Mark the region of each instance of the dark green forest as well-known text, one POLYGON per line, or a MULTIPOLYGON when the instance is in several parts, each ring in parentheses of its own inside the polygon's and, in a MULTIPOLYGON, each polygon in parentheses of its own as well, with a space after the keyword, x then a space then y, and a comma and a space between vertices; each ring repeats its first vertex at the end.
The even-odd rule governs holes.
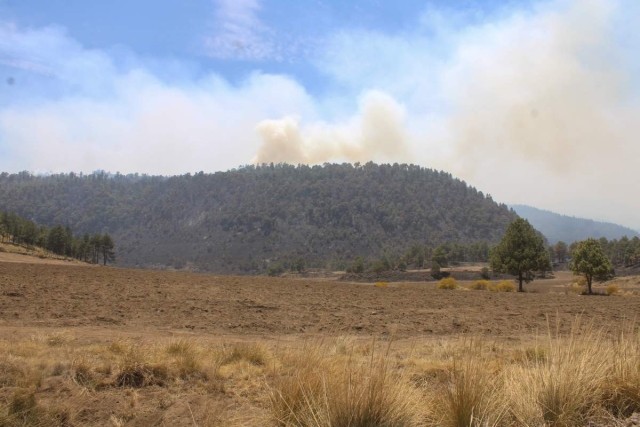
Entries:
MULTIPOLYGON (((0 175, 0 210, 12 211, 24 218, 46 226, 65 224, 78 233, 109 233, 115 239, 119 265, 163 268, 168 267, 232 273, 263 273, 272 263, 291 264, 303 258, 306 267, 346 268, 358 255, 368 259, 381 259, 404 254, 412 248, 434 248, 444 243, 449 243, 449 256, 458 260, 485 257, 488 246, 498 242, 510 222, 518 217, 513 211, 448 173, 405 164, 384 165, 368 164, 329 164, 314 166, 280 164, 276 165, 246 166, 226 172, 186 174, 172 177, 112 174, 101 172, 85 175, 75 173, 40 176, 25 173, 0 175)), ((423 257, 418 249, 408 257, 423 257)))
POLYGON ((86 233, 82 236, 76 238, 70 226, 63 227, 60 223, 50 228, 44 225, 38 225, 34 221, 20 217, 13 212, 0 212, 0 241, 23 246, 27 248, 39 247, 57 255, 73 258, 86 262, 107 264, 115 261, 114 241, 108 233, 103 234, 97 233, 93 235, 86 233))

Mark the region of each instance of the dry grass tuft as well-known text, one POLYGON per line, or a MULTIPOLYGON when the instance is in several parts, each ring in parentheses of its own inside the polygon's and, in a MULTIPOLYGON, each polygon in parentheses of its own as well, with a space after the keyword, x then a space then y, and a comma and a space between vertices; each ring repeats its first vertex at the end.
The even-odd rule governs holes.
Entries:
POLYGON ((516 288, 513 282, 511 281, 503 281, 499 283, 491 286, 490 286, 489 290, 495 292, 515 292, 516 288))
POLYGON ((491 285, 487 280, 477 280, 468 286, 469 289, 474 290, 480 291, 484 291, 488 290, 491 285))
POLYGON ((168 377, 168 370, 165 365, 149 363, 150 356, 142 346, 132 345, 122 354, 120 361, 119 372, 116 378, 115 385, 118 387, 124 387, 139 388, 152 385, 158 385, 163 386, 168 377))
POLYGON ((230 346, 223 346, 219 353, 219 357, 218 357, 220 365, 226 365, 241 361, 244 361, 256 366, 265 366, 269 360, 268 353, 265 346, 255 343, 245 344, 247 343, 238 343, 230 346))
POLYGON ((289 355, 288 371, 270 384, 270 408, 272 421, 280 427, 357 427, 392 426, 400 427, 415 426, 419 418, 416 391, 402 374, 393 370, 390 364, 391 358, 388 352, 378 355, 373 354, 367 359, 327 357, 321 348, 308 348, 293 355, 289 355))
POLYGON ((431 417, 433 425, 442 425, 452 427, 470 427, 492 425, 497 425, 503 412, 501 408, 497 376, 493 374, 484 357, 482 348, 478 342, 464 343, 462 355, 454 357, 453 368, 449 371, 448 380, 444 382, 436 397, 432 401, 433 408, 431 417))
POLYGON ((71 418, 69 412, 63 409, 55 409, 55 410, 44 408, 39 405, 33 393, 24 391, 17 391, 13 395, 8 403, 8 407, 6 411, 6 415, 0 415, 0 426, 5 427, 25 427, 29 426, 40 427, 66 427, 70 426, 71 418))
POLYGON ((580 295, 583 293, 584 289, 585 288, 577 283, 572 283, 567 286, 567 293, 571 293, 573 294, 580 295))
POLYGON ((506 394, 514 420, 523 425, 546 425, 560 427, 574 427, 586 425, 589 421, 604 415, 599 402, 607 376, 608 350, 600 335, 590 330, 579 336, 577 331, 567 339, 550 337, 547 347, 547 357, 535 361, 531 364, 517 366, 506 372, 506 394))
POLYGON ((92 365, 86 356, 81 356, 73 361, 71 366, 73 374, 73 380, 79 385, 85 387, 90 387, 94 384, 95 376, 92 370, 92 365))
POLYGON ((606 294, 610 296, 620 294, 620 289, 617 285, 613 284, 610 284, 606 289, 606 294))
MULTIPOLYGON (((204 369, 201 362, 202 357, 201 352, 198 347, 193 341, 187 340, 181 340, 172 342, 167 346, 167 354, 174 356, 174 366, 176 367, 178 377, 184 380, 195 379, 200 379, 204 380, 208 379, 209 375, 204 369)), ((214 377, 217 373, 217 365, 213 373, 214 377)))
POLYGON ((452 277, 446 277, 448 278, 441 279, 437 286, 437 289, 452 290, 458 289, 458 285, 456 280, 452 277))
POLYGON ((381 288, 385 288, 389 285, 388 284, 387 282, 376 282, 375 285, 375 287, 381 288))
POLYGON ((640 334, 631 327, 626 327, 614 344, 609 347, 611 352, 608 363, 608 377, 604 386, 603 401, 607 410, 615 417, 628 417, 635 413, 640 413, 640 334))

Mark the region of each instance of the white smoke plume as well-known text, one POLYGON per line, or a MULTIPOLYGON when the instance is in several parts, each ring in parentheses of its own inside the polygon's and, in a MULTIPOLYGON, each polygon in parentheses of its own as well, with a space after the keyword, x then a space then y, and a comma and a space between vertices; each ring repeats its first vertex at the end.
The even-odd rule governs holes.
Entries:
POLYGON ((543 9, 532 15, 515 15, 494 28, 484 28, 481 36, 460 45, 452 62, 443 76, 445 95, 454 112, 448 119, 451 141, 456 147, 455 155, 465 170, 472 168, 480 157, 516 158, 543 166, 548 172, 559 173, 582 169, 592 162, 617 159, 621 155, 640 155, 633 140, 640 130, 638 109, 632 106, 628 77, 615 38, 615 21, 616 2, 600 0, 567 1, 563 7, 547 10, 543 9))
POLYGON ((318 123, 302 128, 299 119, 289 116, 275 120, 263 120, 258 126, 257 130, 263 142, 252 162, 257 164, 283 162, 313 164, 343 160, 357 162, 379 158, 400 160, 408 158, 408 134, 405 128, 405 109, 391 97, 381 92, 371 91, 362 97, 358 114, 350 120, 341 124, 318 123))

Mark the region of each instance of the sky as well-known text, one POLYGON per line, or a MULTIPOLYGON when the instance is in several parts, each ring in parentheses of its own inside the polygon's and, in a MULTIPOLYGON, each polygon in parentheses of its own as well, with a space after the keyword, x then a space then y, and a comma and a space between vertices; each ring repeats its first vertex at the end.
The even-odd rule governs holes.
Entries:
POLYGON ((0 171, 37 173, 104 170, 124 173, 173 174, 222 171, 251 163, 287 162, 292 163, 357 162, 412 163, 449 172, 504 203, 530 205, 564 214, 615 222, 640 230, 640 175, 637 171, 640 154, 640 43, 640 3, 635 0, 405 0, 401 2, 384 0, 152 0, 93 2, 82 0, 0 0, 0 171))

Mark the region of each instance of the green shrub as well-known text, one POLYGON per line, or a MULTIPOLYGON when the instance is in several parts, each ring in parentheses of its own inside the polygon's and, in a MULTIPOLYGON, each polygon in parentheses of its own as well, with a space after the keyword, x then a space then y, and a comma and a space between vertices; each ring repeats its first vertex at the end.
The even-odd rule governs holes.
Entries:
POLYGON ((267 269, 267 275, 273 277, 281 275, 285 270, 283 266, 281 264, 277 263, 272 263, 274 264, 269 265, 267 269))

